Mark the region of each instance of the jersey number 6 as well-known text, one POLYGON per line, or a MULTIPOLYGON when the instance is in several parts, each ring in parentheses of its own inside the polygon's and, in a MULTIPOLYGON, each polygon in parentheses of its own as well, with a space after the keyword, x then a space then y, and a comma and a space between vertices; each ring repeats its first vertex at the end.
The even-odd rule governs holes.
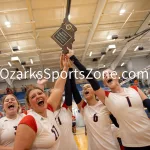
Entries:
POLYGON ((93 120, 94 122, 98 122, 98 116, 95 114, 94 113, 93 120))
POLYGON ((55 137, 55 141, 58 139, 59 135, 59 134, 55 126, 53 125, 52 129, 51 130, 53 134, 54 132, 55 137))

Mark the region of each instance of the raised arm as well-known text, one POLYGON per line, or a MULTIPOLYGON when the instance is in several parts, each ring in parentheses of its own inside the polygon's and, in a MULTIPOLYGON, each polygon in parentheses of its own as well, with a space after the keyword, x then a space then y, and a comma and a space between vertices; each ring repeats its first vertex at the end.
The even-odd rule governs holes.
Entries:
POLYGON ((14 149, 12 150, 29 150, 31 149, 33 144, 36 137, 37 131, 37 127, 35 119, 32 116, 28 115, 30 116, 26 116, 22 119, 17 128, 16 136, 15 138, 14 149))
POLYGON ((37 81, 37 86, 43 90, 44 92, 44 88, 45 84, 49 81, 48 80, 44 78, 42 79, 37 81))
MULTIPOLYGON (((71 85, 69 77, 69 76, 68 74, 65 86, 65 103, 69 108, 71 112, 72 106, 72 92, 71 85)), ((70 71, 70 68, 69 69, 70 71)))
POLYGON ((14 149, 12 150, 30 150, 34 141, 36 137, 36 134, 29 126, 22 124, 20 125, 19 125, 17 129, 17 133, 15 139, 14 149))
POLYGON ((82 74, 86 77, 89 75, 89 78, 91 78, 86 80, 91 84, 91 85, 93 89, 95 92, 95 93, 100 100, 104 103, 105 103, 105 92, 104 90, 100 88, 99 84, 92 74, 91 73, 89 74, 89 72, 79 61, 76 57, 75 58, 74 51, 69 49, 68 48, 69 52, 67 55, 77 68, 81 71, 82 71, 82 74))
POLYGON ((63 55, 61 58, 63 61, 63 67, 64 65, 62 72, 61 71, 61 76, 59 77, 55 83, 54 88, 52 91, 51 95, 49 96, 51 97, 49 97, 47 102, 53 107, 54 111, 56 110, 60 103, 60 101, 62 97, 63 94, 66 81, 66 75, 68 71, 68 61, 67 57, 63 55))
MULTIPOLYGON (((69 79, 69 75, 67 75, 67 79, 65 85, 65 99, 64 106, 67 106, 70 110, 72 113, 72 93, 70 81, 69 79)), ((60 60, 60 69, 62 70, 64 66, 63 67, 63 62, 64 61, 60 60)), ((70 62, 70 59, 68 62, 69 71, 72 66, 70 62)))
POLYGON ((73 68, 71 68, 69 69, 70 81, 72 92, 74 99, 74 100, 77 105, 79 109, 80 110, 81 110, 83 102, 84 102, 82 99, 80 94, 76 86, 75 78, 73 70, 73 68))

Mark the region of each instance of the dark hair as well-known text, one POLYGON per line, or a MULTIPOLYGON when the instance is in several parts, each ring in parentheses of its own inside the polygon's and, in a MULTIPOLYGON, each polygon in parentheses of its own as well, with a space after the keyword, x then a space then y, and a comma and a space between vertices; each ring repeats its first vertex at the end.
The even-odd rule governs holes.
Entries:
POLYGON ((35 89, 39 89, 40 90, 44 93, 44 92, 41 88, 34 86, 30 88, 29 88, 26 93, 25 100, 26 98, 26 102, 29 106, 29 95, 31 91, 35 89))

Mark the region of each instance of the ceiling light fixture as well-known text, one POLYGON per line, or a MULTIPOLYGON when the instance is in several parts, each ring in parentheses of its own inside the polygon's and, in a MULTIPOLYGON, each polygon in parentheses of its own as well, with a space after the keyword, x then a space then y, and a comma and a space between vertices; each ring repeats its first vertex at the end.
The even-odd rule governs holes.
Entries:
POLYGON ((25 68, 22 64, 22 67, 25 71, 25 68))
POLYGON ((20 46, 16 46, 18 47, 18 50, 20 50, 20 46))
POLYGON ((11 61, 20 61, 19 57, 17 56, 13 57, 11 57, 11 61))
POLYGON ((14 62, 19 62, 21 65, 21 62, 18 56, 14 56, 16 57, 11 57, 11 61, 14 62))
POLYGON ((121 9, 120 11, 120 15, 123 15, 124 14, 126 10, 125 9, 121 9))
POLYGON ((33 60, 31 58, 30 60, 31 64, 33 64, 33 60))
POLYGON ((8 63, 8 64, 11 68, 12 64, 9 62, 8 63))
POLYGON ((11 27, 11 23, 8 21, 5 22, 6 27, 10 28, 11 27))
POLYGON ((13 51, 17 51, 20 50, 20 46, 14 46, 12 47, 13 51))
POLYGON ((112 39, 112 37, 113 36, 109 35, 107 37, 108 40, 112 39))
POLYGON ((91 58, 92 54, 92 50, 89 55, 91 58))
POLYGON ((10 26, 12 25, 7 25, 8 28, 12 27, 10 26))
POLYGON ((112 35, 112 39, 114 40, 118 39, 118 35, 112 35))
POLYGON ((116 48, 115 48, 112 53, 114 54, 116 52, 116 48))
POLYGON ((138 45, 134 50, 135 51, 137 51, 139 47, 138 45))
POLYGON ((68 17, 69 21, 71 19, 71 15, 69 13, 68 17))
POLYGON ((124 62, 120 65, 123 66, 124 66, 124 62))
POLYGON ((116 49, 116 45, 112 44, 113 45, 109 45, 108 47, 109 51, 111 49, 116 49))

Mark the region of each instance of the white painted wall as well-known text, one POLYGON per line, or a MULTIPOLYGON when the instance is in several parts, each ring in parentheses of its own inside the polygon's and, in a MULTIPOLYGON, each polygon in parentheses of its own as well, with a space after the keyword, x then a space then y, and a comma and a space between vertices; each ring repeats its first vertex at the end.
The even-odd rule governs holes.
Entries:
POLYGON ((121 73, 124 71, 128 71, 127 70, 126 66, 124 66, 120 67, 122 66, 118 67, 115 69, 116 72, 121 73))
POLYGON ((140 58, 135 58, 130 60, 127 65, 127 68, 130 72, 131 70, 134 71, 138 71, 144 68, 149 65, 150 65, 150 58, 142 57, 140 58))
MULTIPOLYGON (((140 71, 144 68, 150 65, 150 58, 142 57, 140 58, 134 58, 129 61, 126 66, 128 71, 136 71, 134 72, 140 71)), ((150 69, 148 72, 148 80, 150 84, 150 69)), ((146 77, 145 75, 144 80, 146 77)))
POLYGON ((33 79, 29 79, 27 80, 19 80, 21 81, 17 80, 13 82, 13 83, 16 88, 19 87, 21 87, 23 85, 32 85, 30 84, 36 85, 37 80, 33 79))
MULTIPOLYGON (((26 80, 17 80, 13 82, 14 86, 16 87, 14 88, 19 88, 23 85, 32 85, 30 84, 36 85, 36 81, 38 80, 33 79, 30 79, 26 80)), ((0 89, 5 90, 7 88, 8 84, 5 82, 0 82, 0 89)))
POLYGON ((0 90, 5 90, 7 87, 9 85, 4 82, 1 83, 0 81, 0 90))

